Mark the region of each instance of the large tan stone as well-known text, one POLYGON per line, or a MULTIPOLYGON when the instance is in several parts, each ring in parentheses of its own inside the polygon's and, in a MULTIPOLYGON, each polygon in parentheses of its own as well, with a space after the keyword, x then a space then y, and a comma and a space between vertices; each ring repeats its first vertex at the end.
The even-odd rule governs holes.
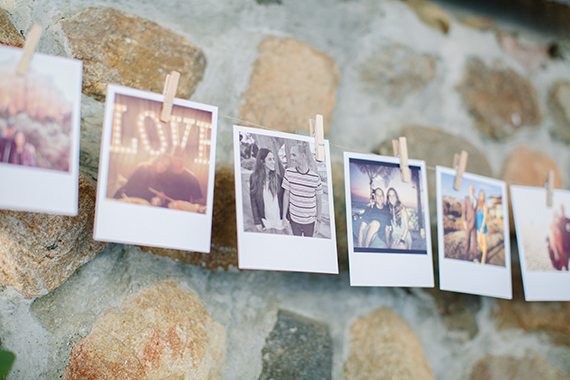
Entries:
POLYGON ((554 131, 557 137, 570 144, 570 82, 562 81, 556 83, 551 90, 549 101, 548 103, 550 110, 555 122, 555 127, 554 131))
MULTIPOLYGON (((554 188, 561 188, 562 184, 561 174, 555 161, 547 155, 542 153, 533 151, 525 146, 518 146, 510 153, 503 166, 501 178, 509 185, 516 185, 538 187, 543 187, 549 170, 554 170, 555 175, 554 188)), ((509 196, 509 221, 511 234, 515 234, 515 228, 511 200, 509 196)))
POLYGON ((69 47, 74 57, 83 61, 84 68, 83 77, 83 92, 100 100, 104 100, 107 83, 118 84, 143 90, 162 93, 166 75, 173 70, 179 71, 181 75, 176 97, 187 99, 193 94, 198 84, 202 80, 206 64, 206 59, 202 51, 184 37, 151 21, 139 17, 126 14, 116 9, 100 7, 102 8, 89 8, 58 22, 67 38, 69 47))
POLYGON ((513 287, 513 296, 512 300, 507 300, 497 299, 497 307, 494 313, 497 329, 521 329, 526 332, 545 333, 553 344, 563 346, 570 346, 570 309, 570 302, 526 302, 524 299, 524 293, 520 265, 513 265, 512 269, 513 287))
POLYGON ((365 89, 373 95, 379 95, 393 103, 399 103, 407 96, 418 91, 434 79, 436 75, 436 57, 425 54, 420 54, 408 48, 398 44, 393 44, 379 51, 373 53, 364 61, 360 67, 360 79, 365 89))
POLYGON ((212 235, 211 252, 207 254, 177 250, 153 247, 141 247, 158 255, 170 257, 175 260, 201 266, 211 270, 215 270, 219 268, 227 269, 232 266, 237 268, 238 263, 237 254, 237 234, 235 216, 236 211, 235 206, 235 196, 234 173, 232 168, 226 167, 222 167, 216 170, 214 193, 214 201, 212 227, 212 235))
POLYGON ((89 334, 75 343, 64 378, 69 380, 76 379, 88 380, 103 379, 139 380, 152 379, 219 379, 221 370, 225 363, 226 337, 225 328, 217 322, 207 313, 198 297, 193 293, 181 290, 174 282, 166 281, 140 291, 126 300, 118 308, 109 308, 97 317, 89 334))
POLYGON ((449 15, 442 9, 431 3, 427 1, 421 0, 404 0, 416 14, 420 20, 431 27, 441 31, 441 32, 446 33, 448 32, 451 22, 449 15))
POLYGON ((26 297, 34 297, 46 294, 60 285, 81 265, 95 257, 98 253, 106 248, 107 243, 97 242, 92 239, 96 192, 95 182, 80 174, 79 187, 79 200, 78 215, 74 217, 34 213, 0 210, 0 283, 4 286, 11 286, 26 297))
POLYGON ((18 31, 12 23, 9 18, 8 14, 5 10, 0 8, 0 45, 5 45, 17 47, 23 47, 25 42, 24 38, 18 31))
POLYGON ((424 354, 420 340, 405 321, 390 309, 386 308, 381 308, 374 311, 365 317, 358 318, 351 327, 350 332, 352 342, 350 355, 344 367, 344 376, 346 380, 380 380, 397 379, 401 380, 414 379, 430 380, 434 378, 424 354))
POLYGON ((339 69, 336 63, 327 55, 296 39, 268 36, 258 46, 259 56, 254 64, 248 91, 242 95, 244 104, 240 108, 241 119, 253 123, 286 132, 293 132, 297 130, 309 130, 309 119, 314 118, 317 113, 323 115, 324 119, 325 135, 329 129, 333 112, 336 104, 336 95, 340 77, 339 69))
POLYGON ((536 354, 530 354, 523 358, 517 359, 505 356, 487 356, 480 360, 475 366, 471 375, 470 380, 533 380, 537 379, 546 380, 565 380, 570 378, 564 375, 544 358, 536 354))
POLYGON ((541 119, 538 99, 535 89, 529 81, 511 69, 504 67, 497 62, 492 67, 488 67, 478 58, 471 57, 467 59, 464 76, 458 88, 461 92, 464 103, 475 120, 477 126, 484 134, 494 138, 504 138, 513 135, 519 128, 538 125, 541 119))

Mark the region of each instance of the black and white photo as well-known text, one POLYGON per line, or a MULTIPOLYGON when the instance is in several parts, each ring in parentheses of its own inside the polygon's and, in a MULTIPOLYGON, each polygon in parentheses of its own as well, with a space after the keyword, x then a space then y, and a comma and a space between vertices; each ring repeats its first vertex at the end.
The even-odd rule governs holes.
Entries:
MULTIPOLYGON (((330 182, 330 162, 326 160, 322 162, 316 161, 314 153, 314 143, 307 137, 234 126, 234 138, 236 178, 236 198, 238 218, 238 243, 240 247, 240 269, 244 258, 247 263, 249 254, 242 249, 250 241, 271 242, 272 236, 275 242, 283 240, 286 244, 299 247, 324 245, 333 248, 336 269, 336 244, 330 244, 334 237, 334 223, 331 219, 332 211, 332 190, 330 182)), ((270 262, 267 269, 296 270, 303 271, 304 263, 296 267, 293 260, 282 268, 277 261, 273 268, 270 262)), ((275 246, 272 251, 275 260, 279 261, 275 246)), ((253 269, 257 269, 254 264, 245 264, 253 269)))

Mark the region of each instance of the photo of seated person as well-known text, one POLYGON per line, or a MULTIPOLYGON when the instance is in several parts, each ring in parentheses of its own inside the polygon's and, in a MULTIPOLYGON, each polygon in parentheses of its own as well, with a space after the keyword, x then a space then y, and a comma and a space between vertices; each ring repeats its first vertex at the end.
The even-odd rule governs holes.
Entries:
POLYGON ((373 189, 371 203, 365 210, 363 214, 355 246, 360 247, 368 248, 372 246, 375 248, 387 248, 389 239, 391 220, 391 214, 389 209, 385 202, 385 196, 383 190, 380 188, 373 189))
POLYGON ((165 176, 166 182, 164 185, 164 194, 172 200, 204 204, 206 204, 200 187, 200 184, 195 174, 184 166, 187 158, 185 151, 180 147, 176 147, 172 155, 170 166, 165 176))

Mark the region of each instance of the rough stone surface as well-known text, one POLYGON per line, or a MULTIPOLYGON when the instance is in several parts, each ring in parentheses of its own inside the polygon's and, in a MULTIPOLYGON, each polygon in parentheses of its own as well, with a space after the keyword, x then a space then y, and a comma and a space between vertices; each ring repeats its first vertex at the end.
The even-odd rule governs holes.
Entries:
MULTIPOLYGON (((412 158, 426 161, 426 165, 432 167, 439 165, 452 168, 453 164, 454 153, 459 153, 464 149, 469 155, 466 170, 468 172, 488 176, 492 175, 491 168, 484 154, 464 138, 447 133, 433 127, 413 126, 409 126, 402 129, 394 138, 401 136, 406 137, 407 141, 408 151, 413 153, 412 158)), ((436 221, 436 202, 435 175, 428 175, 427 177, 430 213, 431 223, 434 225, 436 221)), ((375 149, 375 153, 383 155, 393 156, 392 140, 390 139, 382 143, 379 147, 375 149)))
POLYGON ((397 379, 401 380, 422 379, 426 380, 434 378, 424 354, 421 342, 417 336, 403 319, 391 310, 387 308, 379 308, 365 317, 358 318, 349 329, 352 341, 350 355, 344 367, 344 376, 346 380, 378 380, 397 379))
POLYGON ((549 58, 548 48, 541 46, 527 46, 520 44, 515 37, 508 33, 498 32, 497 36, 499 43, 506 54, 517 61, 523 66, 530 71, 537 71, 545 65, 549 58))
POLYGON ((480 297, 472 295, 453 292, 442 291, 435 288, 425 290, 434 296, 438 309, 443 321, 448 329, 458 332, 464 332, 463 338, 466 341, 473 338, 477 334, 478 330, 476 315, 481 308, 481 302, 480 297))
POLYGON ((477 126, 484 134, 494 138, 503 138, 511 136, 520 128, 526 126, 535 126, 540 123, 541 118, 537 95, 535 89, 529 81, 511 69, 503 67, 497 62, 491 67, 486 66, 479 58, 471 57, 467 59, 465 73, 459 87, 463 100, 469 111, 474 118, 477 126))
POLYGON ((234 171, 228 167, 223 167, 216 170, 214 193, 214 201, 212 227, 212 235, 211 252, 207 254, 162 248, 152 247, 141 247, 158 255, 169 257, 177 261, 185 262, 204 267, 211 270, 215 270, 219 268, 227 269, 232 266, 237 268, 238 263, 237 254, 237 237, 236 222, 234 171))
POLYGON ((404 0, 416 14, 420 20, 431 27, 441 31, 441 32, 446 33, 448 32, 451 22, 449 15, 442 9, 427 1, 421 0, 404 0))
POLYGON ((482 16, 467 16, 460 20, 462 24, 468 27, 480 30, 488 30, 494 28, 495 24, 493 20, 482 16))
POLYGON ((146 19, 126 14, 112 8, 89 8, 59 22, 67 39, 74 58, 82 60, 84 65, 83 78, 83 92, 100 100, 104 100, 107 83, 113 83, 148 91, 162 93, 166 75, 175 70, 181 73, 176 97, 187 99, 192 95, 203 76, 206 65, 206 59, 202 51, 185 38, 146 19))
MULTIPOLYGON (((555 161, 547 155, 539 152, 535 152, 524 146, 518 146, 509 155, 504 164, 501 178, 509 185, 517 185, 537 187, 543 187, 545 182, 545 178, 549 170, 554 170, 555 178, 554 187, 560 189, 562 184, 561 174, 555 161)), ((515 232, 515 228, 512 209, 511 200, 509 196, 509 221, 511 234, 515 232)))
POLYGON ((107 247, 107 243, 97 242, 92 239, 96 192, 95 184, 84 175, 80 175, 79 184, 79 200, 78 215, 74 217, 34 213, 0 210, 0 283, 4 286, 11 286, 26 297, 32 297, 44 295, 60 285, 81 265, 90 260, 107 247))
POLYGON ((526 357, 519 359, 512 358, 507 356, 487 356, 480 360, 475 366, 471 375, 470 380, 531 380, 537 379, 548 380, 565 380, 569 378, 564 375, 544 358, 536 354, 528 354, 526 357))
POLYGON ((332 341, 328 327, 322 323, 285 310, 279 310, 276 323, 272 331, 266 340, 262 353, 263 368, 259 380, 280 379, 284 380, 305 379, 331 379, 332 369, 332 341))
POLYGON ((270 36, 264 39, 258 47, 259 56, 254 65, 250 79, 248 91, 242 95, 244 103, 240 108, 241 119, 253 123, 286 132, 293 132, 297 130, 309 130, 309 119, 314 118, 317 113, 323 115, 324 119, 325 135, 328 131, 336 102, 337 89, 340 78, 340 72, 336 63, 327 55, 296 39, 270 36))
POLYGON ((186 379, 220 379, 220 371, 225 361, 226 332, 223 326, 211 318, 196 295, 182 290, 172 281, 165 281, 143 290, 126 300, 117 308, 108 309, 98 316, 89 334, 75 343, 64 379, 186 379))
POLYGON ((570 144, 570 82, 564 81, 556 83, 551 91, 548 105, 555 122, 555 136, 570 144))
POLYGON ((570 319, 570 302, 526 302, 524 299, 524 293, 520 265, 512 265, 513 289, 513 296, 512 300, 497 299, 497 307, 494 314, 496 325, 498 329, 521 329, 526 332, 545 333, 553 344, 563 346, 570 346, 570 325, 568 322, 570 319))
POLYGON ((369 92, 375 95, 379 95, 394 103, 399 103, 408 95, 418 91, 435 78, 436 57, 424 54, 419 54, 409 48, 403 46, 398 44, 393 44, 371 55, 360 65, 360 79, 365 89, 369 92))
POLYGON ((0 8, 0 45, 5 45, 17 47, 23 47, 25 42, 24 38, 18 31, 9 19, 8 14, 5 10, 0 8))

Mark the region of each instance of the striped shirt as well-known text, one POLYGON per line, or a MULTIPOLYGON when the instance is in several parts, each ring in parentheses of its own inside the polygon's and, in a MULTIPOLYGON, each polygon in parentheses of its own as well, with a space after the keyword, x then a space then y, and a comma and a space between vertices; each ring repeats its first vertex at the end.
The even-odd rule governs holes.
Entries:
POLYGON ((319 175, 309 169, 304 173, 299 172, 296 168, 287 168, 283 179, 282 186, 285 190, 289 190, 290 194, 289 201, 289 211, 293 222, 300 224, 309 224, 316 221, 317 213, 317 196, 323 194, 323 190, 319 175))

